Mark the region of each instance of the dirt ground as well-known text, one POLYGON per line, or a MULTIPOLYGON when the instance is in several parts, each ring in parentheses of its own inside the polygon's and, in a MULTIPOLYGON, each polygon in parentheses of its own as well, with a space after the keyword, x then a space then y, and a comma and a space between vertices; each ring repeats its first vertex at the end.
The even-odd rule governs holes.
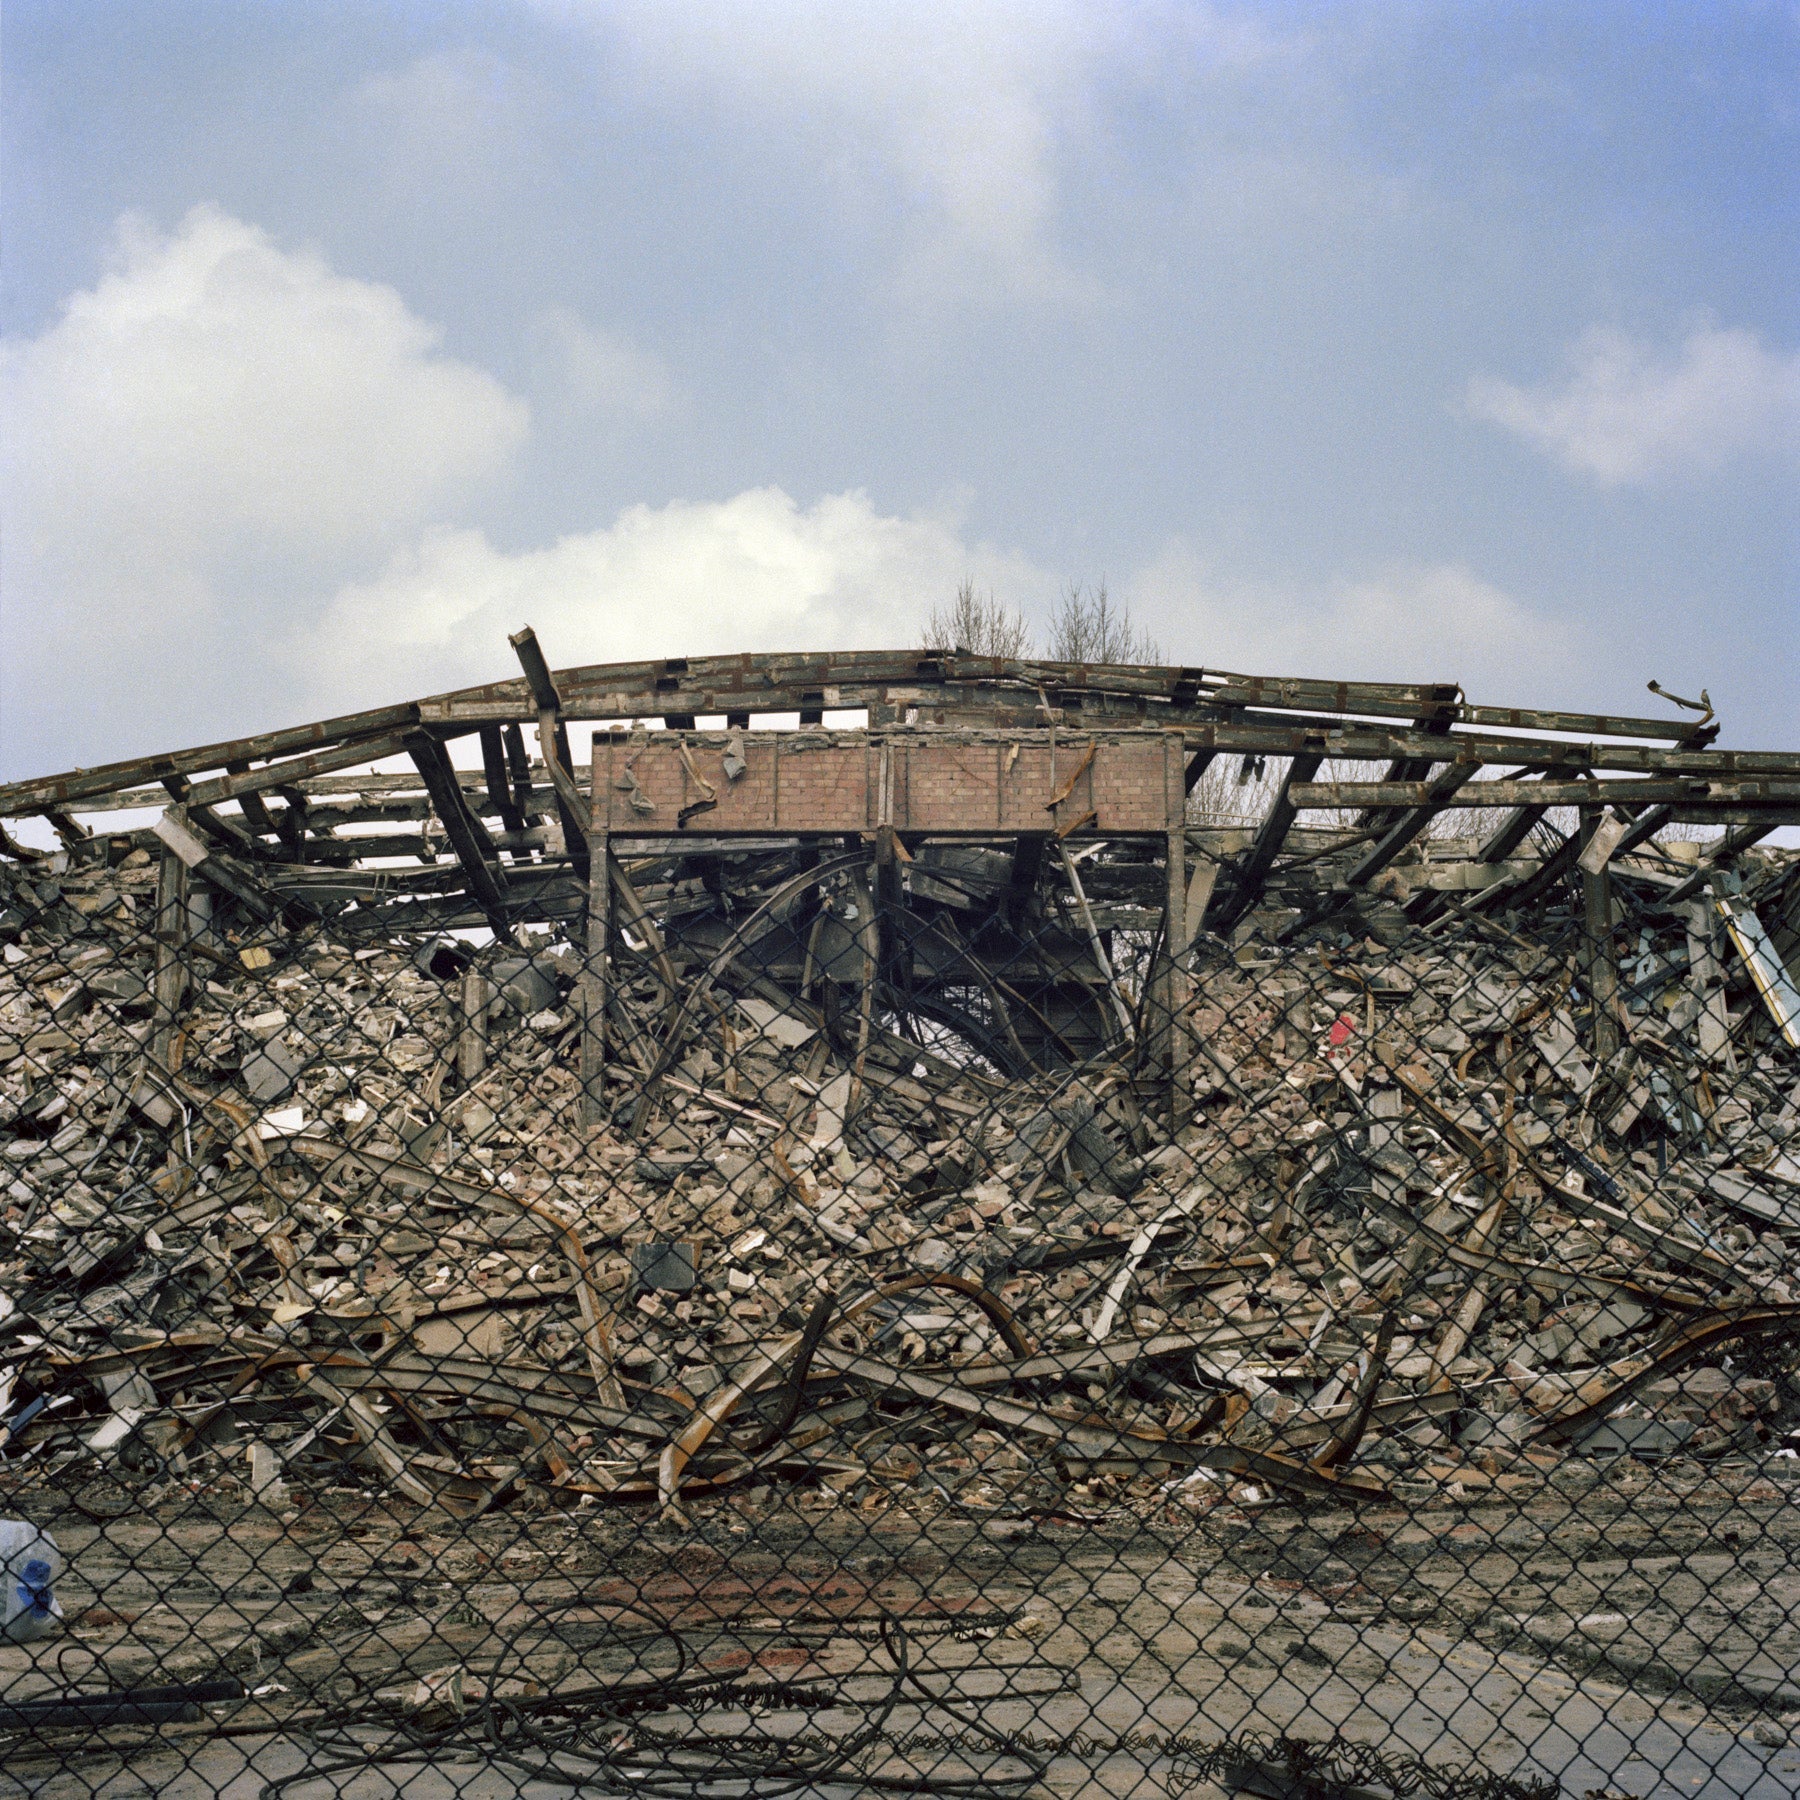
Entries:
MULTIPOLYGON (((1768 1796, 1800 1792, 1800 1489, 1745 1464, 1654 1468, 1628 1461, 1574 1464, 1535 1493, 1360 1510, 1166 1506, 1152 1519, 920 1517, 893 1507, 874 1518, 762 1494, 668 1528, 632 1512, 500 1510, 469 1524, 343 1490, 279 1515, 215 1498, 108 1517, 105 1494, 14 1496, 12 1504, 51 1529, 68 1560, 61 1635, 0 1653, 8 1700, 58 1688, 142 1685, 239 1676, 250 1697, 209 1707, 204 1722, 12 1745, 0 1792, 60 1800, 91 1795, 245 1796, 304 1762, 303 1727, 326 1706, 377 1693, 422 1704, 460 1669, 471 1690, 536 1692, 656 1667, 674 1627, 699 1666, 752 1680, 877 1687, 893 1668, 878 1621, 900 1619, 919 1667, 939 1672, 988 1727, 1027 1734, 1052 1752, 1044 1790, 1058 1794, 1203 1792, 1181 1776, 1179 1745, 1241 1730, 1352 1738, 1439 1761, 1556 1778, 1566 1794, 1768 1796)), ((410 1775, 407 1794, 543 1792, 477 1760, 410 1775)), ((892 1723, 906 1758, 956 1765, 957 1719, 901 1708, 892 1723)), ((374 1774, 322 1779, 297 1794, 394 1792, 374 1774)), ((755 1714, 769 1733, 800 1727, 799 1713, 755 1714)), ((829 1731, 833 1712, 813 1710, 809 1728, 829 1731)))

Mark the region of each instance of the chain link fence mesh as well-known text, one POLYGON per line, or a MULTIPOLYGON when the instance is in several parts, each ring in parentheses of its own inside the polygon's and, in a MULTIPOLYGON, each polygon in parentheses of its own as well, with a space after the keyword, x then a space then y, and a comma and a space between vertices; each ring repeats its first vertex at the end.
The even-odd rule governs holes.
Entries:
MULTIPOLYGON (((1621 881, 1608 933, 1620 978, 1597 1003, 1578 875, 1507 911, 1436 892, 1335 904, 1325 853, 1222 933, 1169 919, 1160 842, 614 842, 585 896, 516 907, 506 943, 460 897, 252 908, 127 833, 0 873, 0 1154, 5 1160, 0 1509, 13 1519, 0 1673, 0 1791, 62 1796, 1059 1794, 1476 1797, 1790 1794, 1800 1782, 1796 1544, 1798 1069, 1732 952, 1725 907, 1621 881)), ((1776 856, 1739 900, 1790 937, 1800 887, 1776 856)))

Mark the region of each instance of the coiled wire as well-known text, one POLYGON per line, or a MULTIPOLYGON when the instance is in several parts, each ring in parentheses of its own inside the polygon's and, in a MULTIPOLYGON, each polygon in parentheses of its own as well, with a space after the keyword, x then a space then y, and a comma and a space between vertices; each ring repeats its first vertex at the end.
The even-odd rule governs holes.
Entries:
POLYGON ((666 1673, 532 1696, 488 1695, 443 1724, 429 1725, 383 1701, 345 1708, 313 1721, 305 1734, 315 1751, 303 1768, 263 1783, 258 1800, 281 1800, 314 1782, 366 1771, 474 1760, 579 1794, 701 1800, 728 1794, 767 1800, 817 1786, 854 1785, 858 1790, 943 1796, 943 1800, 1002 1800, 1042 1779, 1051 1757, 990 1724, 914 1667, 905 1627, 890 1614, 879 1620, 879 1639, 895 1666, 884 1690, 873 1699, 856 1699, 828 1684, 746 1683, 747 1670, 724 1676, 693 1669, 691 1648, 668 1624, 629 1607, 651 1626, 653 1640, 674 1650, 674 1667, 666 1673), (878 1750, 896 1754, 894 1714, 902 1708, 944 1715, 962 1729, 960 1742, 984 1748, 998 1766, 964 1774, 892 1772, 862 1766, 878 1750), (861 1715, 860 1723, 844 1733, 775 1733, 658 1727, 649 1720, 670 1711, 834 1711, 861 1715))

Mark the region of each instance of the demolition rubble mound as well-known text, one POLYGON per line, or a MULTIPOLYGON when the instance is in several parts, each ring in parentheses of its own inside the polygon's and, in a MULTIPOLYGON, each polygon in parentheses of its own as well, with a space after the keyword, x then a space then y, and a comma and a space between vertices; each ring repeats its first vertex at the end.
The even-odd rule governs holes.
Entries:
MULTIPOLYGON (((887 687, 885 732, 797 732, 754 815, 761 742, 714 682, 689 716, 632 670, 583 714, 584 671, 540 682, 473 690, 485 766, 455 769, 428 722, 459 717, 451 698, 315 737, 224 747, 5 791, 12 812, 50 815, 65 847, 0 864, 0 1322, 7 1491, 63 1490, 108 1515, 238 1499, 287 1515, 351 1489, 452 1518, 583 1503, 675 1520, 783 1492, 820 1516, 1017 1519, 1534 1493, 1596 1453, 1717 1471, 1793 1424, 1783 1370, 1800 1320, 1800 1004, 1789 971, 1800 936, 1800 856, 1750 846, 1790 802, 1777 782, 1664 801, 1656 756, 1713 756, 1701 727, 1633 763, 1640 804, 1580 774, 1592 801, 1557 825, 1568 732, 1634 723, 1528 719, 1530 739, 1435 691, 1207 686, 1193 670, 1082 674, 1089 725, 1073 722, 1069 671, 935 668, 937 718, 887 687), (1021 827, 920 828, 937 755, 1004 785, 1042 760, 1044 799, 1021 827), (1291 756, 1263 821, 1223 825, 1187 800, 1196 758, 1291 756), (866 831, 793 826, 799 752, 867 758, 866 831), (1144 759, 1177 777, 1160 831, 1109 826, 1110 774, 1144 759), (1360 812, 1325 814, 1324 754, 1391 759, 1360 812), (1484 761, 1531 766, 1545 800, 1511 777, 1478 836, 1457 790, 1484 761), (602 733, 585 782, 568 751, 566 721, 654 712, 679 729, 602 733), (1336 706, 1329 734, 1303 751, 1290 712, 1336 706), (1685 843, 1673 827, 1712 806, 1725 836, 1685 843), (168 804, 157 824, 109 828, 105 813, 168 804), (403 750, 412 770, 342 773, 403 750), (1351 714, 1417 711, 1404 728, 1351 714)), ((758 691, 770 708, 824 694, 810 668, 758 691)))

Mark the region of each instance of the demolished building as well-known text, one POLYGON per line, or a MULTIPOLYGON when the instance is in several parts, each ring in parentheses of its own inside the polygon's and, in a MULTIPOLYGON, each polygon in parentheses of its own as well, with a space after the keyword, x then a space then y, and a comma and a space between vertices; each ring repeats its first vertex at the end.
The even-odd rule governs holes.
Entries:
MULTIPOLYGON (((325 1581, 129 1605, 71 1560, 69 1643, 0 1649, 0 1691, 48 1756, 99 1755, 103 1731, 31 1722, 32 1701, 254 1672, 267 1692, 220 1701, 239 1735, 287 1733, 322 1705, 439 1724, 447 1670, 495 1705, 556 1707, 639 1627, 728 1638, 807 1625, 813 1671, 901 1664, 884 1628, 1041 1651, 1060 1621, 959 1588, 951 1528, 1129 1530, 1175 1545, 1280 1544, 1312 1615, 1317 1678, 1270 1693, 1193 1624, 1179 1717, 1125 1683, 1164 1732, 1162 1781, 1201 1724, 1445 1755, 1529 1782, 1566 1772, 1500 1702, 1432 1739, 1329 1688, 1367 1632, 1436 1617, 1470 1643, 1578 1670, 1630 1662, 1575 1622, 1605 1611, 1569 1563, 1419 1594, 1403 1563, 1325 1578, 1293 1548, 1438 1511, 1504 1528, 1655 1493, 1762 1520, 1800 1413, 1800 856, 1766 841, 1800 819, 1800 753, 1725 750, 1708 702, 1626 719, 1473 704, 1456 685, 1346 683, 904 652, 707 658, 552 671, 525 630, 519 678, 281 732, 0 787, 0 1128, 6 1508, 115 1545, 207 1508, 196 1568, 339 1542, 351 1508, 419 1587, 469 1545, 498 1557, 556 1518, 610 1547, 589 1581, 495 1581, 491 1605, 439 1596, 373 1622, 325 1581), (670 1574, 618 1586, 621 1545, 764 1528, 794 1519, 841 1580, 850 1540, 923 1532, 948 1562, 849 1607, 670 1574), (1206 784, 1222 770, 1260 777, 1261 815, 1223 820, 1206 784), (58 851, 20 842, 25 819, 50 821, 58 851)), ((1800 1711, 1800 1638, 1784 1613, 1731 1639, 1640 1606, 1628 1631, 1666 1693, 1800 1711)), ((674 1751, 583 1736, 586 1778, 617 1792, 674 1751)))

